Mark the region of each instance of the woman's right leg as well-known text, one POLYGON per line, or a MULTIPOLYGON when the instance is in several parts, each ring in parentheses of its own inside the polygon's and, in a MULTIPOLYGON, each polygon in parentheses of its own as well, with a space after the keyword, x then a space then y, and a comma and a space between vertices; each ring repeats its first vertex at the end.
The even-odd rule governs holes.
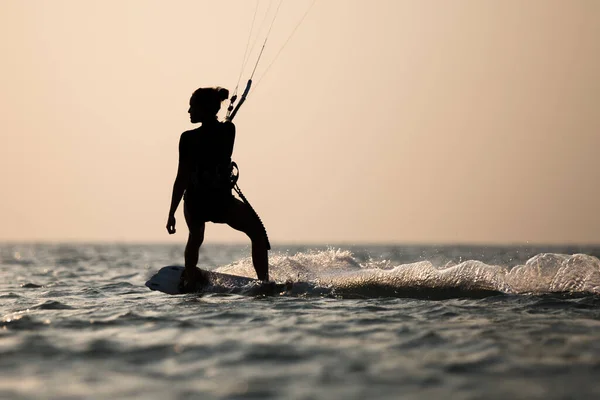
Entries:
POLYGON ((252 244, 252 261, 259 280, 265 281, 269 281, 268 264, 268 241, 262 223, 252 211, 248 205, 238 199, 234 199, 228 214, 227 224, 236 230, 241 231, 247 234, 251 240, 252 244))
POLYGON ((193 219, 190 211, 187 206, 184 206, 184 214, 189 231, 188 240, 186 245, 184 254, 185 262, 185 276, 189 282, 196 282, 202 279, 196 268, 199 257, 199 249, 203 242, 205 229, 205 223, 193 219))

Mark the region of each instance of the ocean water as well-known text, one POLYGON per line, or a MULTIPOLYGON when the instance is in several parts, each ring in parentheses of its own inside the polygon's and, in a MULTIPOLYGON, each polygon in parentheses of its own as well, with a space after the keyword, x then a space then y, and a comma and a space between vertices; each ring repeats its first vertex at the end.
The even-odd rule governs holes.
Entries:
MULTIPOLYGON (((289 291, 267 295, 255 283, 242 287, 211 287, 201 294, 172 296, 149 290, 144 284, 161 266, 183 262, 183 245, 1 244, 0 253, 0 399, 420 399, 600 399, 600 248, 589 247, 359 246, 275 246, 270 258, 272 279, 294 283, 289 291)), ((248 246, 206 245, 201 253, 200 267, 253 277, 248 246)))

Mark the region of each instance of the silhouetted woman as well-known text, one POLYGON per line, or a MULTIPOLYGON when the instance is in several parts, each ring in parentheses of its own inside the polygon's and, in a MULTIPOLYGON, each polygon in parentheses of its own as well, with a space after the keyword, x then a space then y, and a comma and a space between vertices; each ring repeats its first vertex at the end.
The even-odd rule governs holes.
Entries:
POLYGON ((196 268, 200 247, 203 242, 206 222, 225 223, 235 229, 246 233, 252 241, 252 261, 259 280, 268 281, 268 241, 261 222, 249 206, 233 196, 231 184, 231 158, 235 137, 235 125, 231 122, 221 122, 216 118, 222 103, 229 95, 228 90, 223 88, 200 88, 194 92, 190 100, 189 114, 192 123, 202 123, 197 129, 186 131, 181 135, 179 145, 179 165, 173 188, 172 198, 167 225, 168 234, 175 234, 175 211, 184 196, 184 213, 189 232, 185 253, 185 267, 184 278, 187 287, 193 290, 196 282, 202 281, 202 276, 196 268))

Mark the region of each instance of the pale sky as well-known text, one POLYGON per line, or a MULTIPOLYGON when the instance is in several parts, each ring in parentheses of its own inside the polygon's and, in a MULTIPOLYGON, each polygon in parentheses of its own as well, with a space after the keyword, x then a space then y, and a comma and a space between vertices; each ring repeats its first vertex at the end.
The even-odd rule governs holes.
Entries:
MULTIPOLYGON (((284 0, 254 80, 259 82, 236 118, 237 134, 234 156, 241 168, 240 186, 263 219, 273 243, 600 243, 600 214, 598 210, 600 168, 600 1, 594 0, 436 0, 318 0, 270 69, 264 73, 313 0, 284 0)), ((2 190, 0 241, 85 241, 186 242, 187 230, 181 211, 177 212, 178 233, 169 237, 165 227, 176 169, 179 134, 191 128, 187 112, 190 94, 200 86, 222 86, 233 90, 238 78, 256 3, 249 0, 226 1, 72 0, 36 1, 0 0, 0 186, 2 190)), ((245 236, 223 225, 208 224, 206 242, 246 242, 245 236)), ((270 0, 261 0, 256 24, 265 16, 270 0)))

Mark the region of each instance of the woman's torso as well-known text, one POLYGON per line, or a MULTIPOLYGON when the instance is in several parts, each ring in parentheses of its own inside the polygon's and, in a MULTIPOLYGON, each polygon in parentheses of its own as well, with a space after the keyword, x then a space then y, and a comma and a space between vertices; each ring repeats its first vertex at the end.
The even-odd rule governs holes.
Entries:
POLYGON ((180 144, 180 156, 189 172, 189 180, 187 184, 185 198, 186 202, 199 203, 213 203, 209 200, 219 201, 227 196, 231 196, 230 173, 231 158, 235 137, 235 126, 230 122, 219 122, 215 121, 190 131, 184 132, 181 137, 180 144))

